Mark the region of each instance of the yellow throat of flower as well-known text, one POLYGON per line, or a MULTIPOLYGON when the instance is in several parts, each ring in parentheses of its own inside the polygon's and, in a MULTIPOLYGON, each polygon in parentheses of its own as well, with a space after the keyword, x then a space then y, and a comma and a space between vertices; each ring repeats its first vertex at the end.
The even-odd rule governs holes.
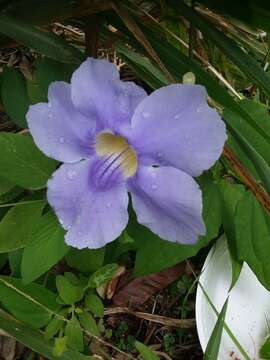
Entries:
POLYGON ((128 143, 124 137, 115 135, 113 134, 104 132, 97 135, 96 140, 96 152, 99 156, 112 157, 116 162, 119 166, 123 173, 125 177, 131 177, 136 173, 138 166, 137 154, 134 150, 128 143))

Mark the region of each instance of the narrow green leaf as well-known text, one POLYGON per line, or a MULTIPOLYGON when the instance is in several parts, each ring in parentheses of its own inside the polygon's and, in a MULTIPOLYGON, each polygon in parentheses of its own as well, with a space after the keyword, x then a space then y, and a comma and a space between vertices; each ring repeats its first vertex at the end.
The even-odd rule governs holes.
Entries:
POLYGON ((0 252, 7 252, 16 250, 22 248, 30 241, 32 234, 36 228, 38 222, 41 217, 41 213, 45 205, 45 200, 44 202, 39 202, 22 205, 15 206, 8 211, 0 223, 0 252))
POLYGON ((48 324, 46 327, 44 336, 45 336, 46 339, 50 339, 54 337, 63 326, 64 325, 64 321, 58 318, 59 317, 54 317, 48 324))
POLYGON ((0 163, 0 176, 3 176, 11 181, 15 184, 25 188, 38 189, 45 186, 48 179, 50 177, 56 166, 57 162, 45 156, 35 145, 32 138, 28 135, 7 133, 2 132, 0 135, 0 146, 1 150, 0 163))
POLYGON ((44 338, 44 334, 41 332, 36 330, 12 317, 6 313, 2 310, 0 310, 0 328, 2 329, 22 343, 47 359, 54 360, 95 360, 95 358, 90 356, 86 356, 72 350, 66 350, 63 354, 58 357, 53 354, 54 342, 44 338))
POLYGON ((228 298, 223 306, 213 331, 207 345, 203 360, 218 360, 218 356, 221 339, 223 331, 225 318, 228 304, 228 298))
POLYGON ((73 316, 71 320, 69 320, 66 326, 65 331, 65 335, 67 338, 67 344, 70 349, 75 350, 80 352, 83 351, 84 347, 83 338, 83 333, 79 322, 75 316, 73 316))
POLYGON ((135 345, 136 349, 137 349, 144 360, 160 360, 160 358, 151 350, 145 345, 142 343, 138 341, 135 341, 135 345))
POLYGON ((25 322, 33 327, 38 328, 45 326, 50 320, 52 312, 56 312, 60 306, 56 302, 56 295, 38 284, 25 285, 18 279, 5 276, 0 276, 0 303, 4 305, 6 309, 12 313, 17 319, 25 322))
POLYGON ((5 67, 2 75, 1 88, 1 95, 5 111, 10 117, 18 126, 22 128, 26 127, 26 120, 25 116, 29 106, 30 102, 27 91, 26 81, 22 74, 19 71, 12 68, 5 67))
POLYGON ((46 32, 37 28, 36 28, 28 23, 13 17, 3 14, 0 17, 0 32, 5 35, 40 53, 59 61, 65 63, 75 63, 79 64, 83 59, 84 57, 82 53, 74 47, 69 44, 63 39, 55 34, 46 32))
POLYGON ((53 212, 49 212, 39 219, 36 229, 31 235, 28 243, 24 250, 22 260, 21 270, 22 278, 25 283, 28 283, 38 278, 63 258, 70 248, 64 243, 64 231, 53 212))
POLYGON ((55 337, 55 342, 53 350, 53 355, 59 358, 67 349, 67 343, 68 337, 66 336, 62 336, 64 337, 56 338, 55 337))
POLYGON ((260 351, 260 358, 262 359, 269 360, 270 358, 270 336, 268 336, 261 348, 260 351))

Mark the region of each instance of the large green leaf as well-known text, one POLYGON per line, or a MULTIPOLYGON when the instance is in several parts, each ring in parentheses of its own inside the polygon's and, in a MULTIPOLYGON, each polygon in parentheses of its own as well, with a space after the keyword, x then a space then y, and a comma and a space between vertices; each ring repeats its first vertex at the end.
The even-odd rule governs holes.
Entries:
POLYGON ((39 202, 28 203, 24 204, 15 206, 8 211, 0 223, 0 252, 7 252, 16 250, 24 247, 30 240, 33 232, 36 228, 41 216, 42 211, 45 205, 45 201, 41 201, 39 202))
POLYGON ((239 259, 247 262, 262 284, 270 291, 270 259, 268 250, 270 246, 270 219, 269 215, 261 206, 251 192, 247 192, 244 197, 240 200, 236 209, 235 218, 235 226, 236 238, 237 254, 239 259))
POLYGON ((182 1, 174 0, 170 0, 168 2, 179 15, 184 16, 206 36, 213 41, 230 60, 239 67, 246 76, 255 83, 262 87, 267 94, 270 95, 270 76, 263 69, 258 63, 258 62, 245 52, 232 40, 225 35, 219 30, 209 23, 201 16, 188 6, 182 1))
POLYGON ((59 61, 65 63, 75 63, 79 64, 84 58, 83 54, 76 48, 69 44, 65 40, 58 36, 53 33, 46 32, 35 27, 26 22, 10 16, 3 14, 0 17, 0 32, 5 35, 40 53, 59 61))
POLYGON ((47 359, 54 360, 93 360, 97 359, 91 356, 86 356, 72 350, 67 350, 63 352, 60 356, 53 356, 54 342, 46 339, 43 333, 39 331, 35 330, 31 327, 19 321, 8 314, 2 310, 0 310, 0 328, 2 329, 17 340, 34 351, 42 355, 47 359))
POLYGON ((7 133, 2 132, 0 135, 0 146, 1 150, 0 163, 0 175, 3 176, 11 181, 15 184, 25 188, 36 189, 44 187, 48 179, 56 167, 57 162, 45 156, 35 145, 32 138, 28 135, 7 133))
POLYGON ((105 248, 104 246, 103 248, 95 249, 86 249, 78 250, 80 249, 71 248, 67 255, 66 256, 66 260, 69 266, 83 272, 93 272, 99 269, 102 265, 104 260, 105 248))
POLYGON ((218 356, 221 339, 223 331, 226 312, 228 304, 228 297, 218 317, 218 319, 212 333, 207 345, 203 359, 204 360, 218 360, 218 356))
POLYGON ((28 109, 30 103, 27 91, 26 81, 22 74, 17 70, 10 68, 6 67, 3 72, 2 76, 1 87, 1 95, 3 103, 4 108, 6 112, 9 116, 18 126, 22 128, 26 127, 26 120, 25 116, 28 109))
POLYGON ((56 295, 43 287, 43 286, 37 284, 23 285, 20 279, 13 278, 6 276, 0 276, 0 301, 17 319, 25 322, 36 328, 44 327, 49 321, 53 312, 57 312, 59 306, 56 302, 56 295))
POLYGON ((24 283, 28 283, 38 278, 58 262, 68 252, 69 248, 64 241, 64 230, 60 225, 56 217, 52 212, 49 212, 39 219, 36 229, 31 235, 28 243, 24 250, 22 259, 21 272, 24 283))

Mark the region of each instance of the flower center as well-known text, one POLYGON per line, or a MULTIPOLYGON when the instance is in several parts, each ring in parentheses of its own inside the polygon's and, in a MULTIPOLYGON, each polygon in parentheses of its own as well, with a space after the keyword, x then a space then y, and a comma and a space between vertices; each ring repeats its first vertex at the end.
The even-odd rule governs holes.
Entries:
POLYGON ((121 169, 125 177, 131 177, 136 173, 138 165, 137 155, 133 148, 130 146, 124 137, 115 135, 111 133, 104 132, 97 135, 96 140, 96 152, 99 156, 103 156, 111 160, 111 164, 115 164, 117 167, 121 169))

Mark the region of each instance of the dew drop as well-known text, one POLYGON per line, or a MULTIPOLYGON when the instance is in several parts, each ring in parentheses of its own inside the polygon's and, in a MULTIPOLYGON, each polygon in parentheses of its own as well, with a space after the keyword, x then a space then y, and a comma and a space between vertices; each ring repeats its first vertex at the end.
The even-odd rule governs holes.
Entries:
POLYGON ((59 139, 59 141, 62 145, 65 141, 65 139, 62 135, 59 139))
POLYGON ((157 156, 160 158, 164 157, 163 156, 163 153, 162 152, 158 152, 157 156))
POLYGON ((69 170, 67 173, 67 177, 69 180, 73 180, 77 175, 76 171, 74 170, 69 170))
POLYGON ((148 112, 143 112, 142 114, 144 118, 149 118, 150 117, 150 113, 148 112))
POLYGON ((152 179, 153 178, 156 178, 157 175, 155 171, 154 170, 151 174, 152 179))
POLYGON ((174 116, 175 121, 176 120, 179 119, 179 115, 177 114, 175 115, 174 116))
POLYGON ((157 185, 155 184, 154 184, 150 187, 154 190, 158 189, 157 188, 157 185))
POLYGON ((48 116, 50 119, 54 116, 50 113, 48 116))
POLYGON ((109 208, 110 208, 112 204, 113 203, 109 202, 105 205, 109 208))
POLYGON ((78 236, 82 236, 83 234, 83 232, 82 231, 78 231, 77 234, 78 236))

